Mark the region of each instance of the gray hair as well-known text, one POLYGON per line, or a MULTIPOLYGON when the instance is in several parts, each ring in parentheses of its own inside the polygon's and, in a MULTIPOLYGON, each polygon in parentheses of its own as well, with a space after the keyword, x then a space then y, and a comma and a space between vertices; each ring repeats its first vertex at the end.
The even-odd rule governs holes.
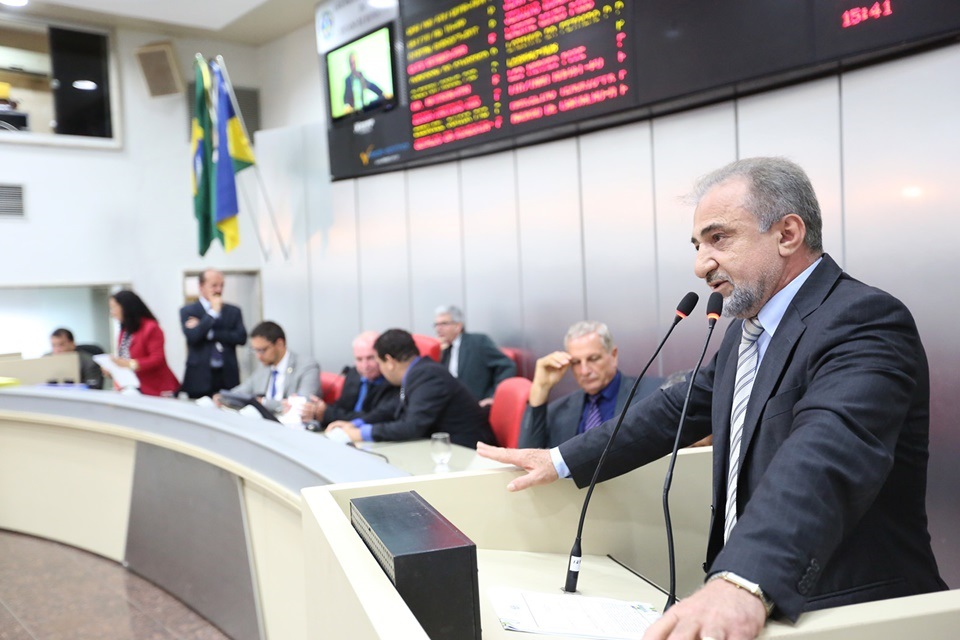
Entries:
POLYGON ((464 323, 464 318, 463 313, 457 306, 451 305, 441 305, 436 308, 434 314, 435 316, 444 315, 450 315, 452 323, 464 323))
POLYGON ((595 333, 600 337, 603 347, 606 352, 611 353, 615 346, 612 334, 605 323, 594 321, 581 321, 572 325, 568 330, 564 338, 564 344, 565 348, 569 341, 595 333))
POLYGON ((743 178, 748 186, 748 195, 742 205, 758 219, 760 233, 764 233, 788 214, 796 214, 802 219, 806 227, 805 243, 809 249, 817 253, 822 253, 822 221, 820 207, 808 176, 800 166, 782 157, 755 157, 735 161, 700 178, 688 198, 692 204, 698 204, 707 192, 714 187, 733 179, 743 178))

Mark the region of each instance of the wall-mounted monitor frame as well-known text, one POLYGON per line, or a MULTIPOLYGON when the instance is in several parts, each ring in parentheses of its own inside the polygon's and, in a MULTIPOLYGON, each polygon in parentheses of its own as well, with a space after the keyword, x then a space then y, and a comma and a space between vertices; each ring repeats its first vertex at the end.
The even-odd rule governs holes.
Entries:
POLYGON ((324 58, 327 81, 328 106, 331 120, 335 123, 381 111, 393 109, 397 103, 397 72, 393 33, 393 24, 385 24, 328 52, 324 58))

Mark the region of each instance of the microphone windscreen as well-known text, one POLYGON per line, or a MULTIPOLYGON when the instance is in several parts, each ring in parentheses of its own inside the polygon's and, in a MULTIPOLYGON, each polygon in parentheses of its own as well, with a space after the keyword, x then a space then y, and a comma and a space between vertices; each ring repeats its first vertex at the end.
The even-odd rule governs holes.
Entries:
POLYGON ((686 294, 677 306, 676 314, 682 318, 687 317, 694 309, 698 303, 699 297, 696 293, 691 291, 686 294))
POLYGON ((723 296, 718 292, 713 292, 708 299, 707 308, 707 318, 719 319, 722 312, 723 304, 723 296))

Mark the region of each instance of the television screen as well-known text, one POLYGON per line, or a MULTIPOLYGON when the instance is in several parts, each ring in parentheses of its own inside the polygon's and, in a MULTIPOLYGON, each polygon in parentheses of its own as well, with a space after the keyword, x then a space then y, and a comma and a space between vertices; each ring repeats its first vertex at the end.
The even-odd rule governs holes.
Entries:
POLYGON ((369 112, 391 107, 396 104, 391 30, 389 26, 384 26, 326 54, 326 67, 329 86, 330 112, 333 121, 352 114, 369 112))

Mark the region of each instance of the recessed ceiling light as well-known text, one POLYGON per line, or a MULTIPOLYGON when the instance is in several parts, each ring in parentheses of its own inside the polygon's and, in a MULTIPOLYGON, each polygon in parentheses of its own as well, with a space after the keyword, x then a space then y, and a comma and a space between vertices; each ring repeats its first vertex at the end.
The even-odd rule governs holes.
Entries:
POLYGON ((72 83, 73 88, 80 90, 89 91, 97 90, 98 86, 95 82, 88 80, 77 80, 72 83))
POLYGON ((12 7, 22 7, 28 4, 28 0, 0 0, 0 4, 12 7))
POLYGON ((397 5, 397 0, 368 0, 368 3, 371 7, 380 9, 384 8, 388 8, 397 5))

